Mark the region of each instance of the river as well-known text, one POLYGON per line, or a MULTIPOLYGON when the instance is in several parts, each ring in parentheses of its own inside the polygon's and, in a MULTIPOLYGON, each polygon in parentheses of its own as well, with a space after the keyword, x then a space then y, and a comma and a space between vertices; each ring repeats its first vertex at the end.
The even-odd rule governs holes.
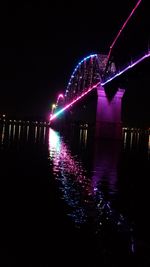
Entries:
POLYGON ((60 265, 71 266, 124 266, 132 264, 139 266, 150 266, 150 240, 149 197, 150 157, 150 135, 149 130, 130 128, 123 128, 121 141, 102 140, 95 141, 92 129, 86 124, 78 126, 72 125, 69 129, 59 132, 43 124, 36 124, 13 122, 1 122, 0 127, 1 197, 1 237, 2 249, 1 264, 8 266, 17 265, 24 266, 56 266, 60 265))

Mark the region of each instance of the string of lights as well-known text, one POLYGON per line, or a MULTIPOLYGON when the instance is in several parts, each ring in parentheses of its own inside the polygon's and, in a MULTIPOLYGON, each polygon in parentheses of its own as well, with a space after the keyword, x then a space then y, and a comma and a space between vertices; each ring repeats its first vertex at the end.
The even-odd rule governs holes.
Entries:
POLYGON ((74 99, 68 104, 66 105, 54 114, 51 116, 50 117, 50 122, 56 118, 63 112, 74 105, 75 103, 81 99, 86 95, 92 91, 92 90, 96 88, 100 85, 103 86, 108 83, 110 82, 127 71, 130 69, 131 69, 138 64, 147 58, 149 58, 150 56, 150 51, 147 51, 149 52, 137 60, 135 61, 131 64, 130 64, 121 71, 120 71, 111 77, 109 78, 105 81, 101 83, 102 82, 99 82, 95 84, 86 90, 80 95, 74 99))

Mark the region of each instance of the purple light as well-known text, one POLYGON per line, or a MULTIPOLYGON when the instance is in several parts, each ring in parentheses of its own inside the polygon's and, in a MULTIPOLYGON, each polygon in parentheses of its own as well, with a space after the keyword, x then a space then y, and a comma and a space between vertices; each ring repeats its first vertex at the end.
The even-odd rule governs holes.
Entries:
POLYGON ((124 73, 128 70, 132 68, 137 65, 137 64, 141 62, 145 59, 149 57, 150 57, 150 50, 149 52, 139 59, 133 63, 129 65, 124 69, 113 76, 109 78, 109 79, 102 83, 101 84, 102 86, 108 83, 113 80, 117 77, 124 73))
POLYGON ((128 70, 132 68, 136 65, 143 61, 145 59, 149 57, 150 57, 150 50, 149 52, 139 59, 133 63, 129 65, 124 69, 113 76, 109 78, 109 79, 102 83, 98 82, 98 83, 89 88, 83 93, 72 101, 63 108, 54 114, 50 117, 50 121, 52 121, 54 119, 60 114, 64 111, 66 110, 74 104, 81 99, 87 94, 93 90, 93 89, 98 87, 101 84, 103 86, 108 83, 115 79, 117 77, 124 73, 128 70))

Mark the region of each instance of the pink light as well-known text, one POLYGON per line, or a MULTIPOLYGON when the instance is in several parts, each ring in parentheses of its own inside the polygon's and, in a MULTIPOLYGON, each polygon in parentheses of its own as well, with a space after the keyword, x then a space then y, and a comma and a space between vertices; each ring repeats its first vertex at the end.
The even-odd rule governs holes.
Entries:
POLYGON ((58 99, 63 98, 64 98, 64 95, 63 94, 59 94, 58 99))
POLYGON ((142 57, 136 61, 129 65, 124 69, 113 76, 109 78, 109 79, 102 83, 98 82, 98 83, 89 88, 83 93, 72 101, 63 108, 54 114, 50 117, 50 121, 51 121, 57 117, 57 116, 70 107, 78 101, 83 98, 83 97, 94 89, 98 87, 101 84, 103 86, 108 83, 115 79, 117 77, 124 73, 128 70, 132 68, 136 65, 141 62, 145 59, 149 57, 150 57, 150 51, 142 57))
POLYGON ((82 98, 91 91, 95 88, 101 83, 99 81, 98 83, 89 88, 83 93, 68 104, 63 108, 57 112, 53 115, 51 116, 50 121, 51 121, 57 117, 57 116, 70 107, 74 104, 79 100, 82 98))
POLYGON ((141 2, 143 0, 139 0, 136 4, 132 11, 126 20, 117 34, 115 38, 110 47, 109 54, 108 52, 107 62, 109 60, 112 50, 115 44, 123 30, 127 24, 129 20, 132 16, 135 11, 141 2))
POLYGON ((59 94, 57 98, 56 105, 57 106, 60 98, 64 99, 64 95, 63 94, 59 94))

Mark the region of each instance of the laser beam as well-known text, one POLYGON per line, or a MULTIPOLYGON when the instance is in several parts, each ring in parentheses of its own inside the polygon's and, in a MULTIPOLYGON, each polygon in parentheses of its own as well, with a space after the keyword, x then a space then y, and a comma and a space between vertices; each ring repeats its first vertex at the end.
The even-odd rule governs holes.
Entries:
POLYGON ((128 17, 120 29, 113 41, 111 45, 110 44, 110 48, 107 59, 107 63, 109 61, 112 50, 114 46, 122 32, 125 27, 132 16, 137 8, 141 2, 143 0, 138 0, 138 1, 135 6, 132 10, 128 17))

